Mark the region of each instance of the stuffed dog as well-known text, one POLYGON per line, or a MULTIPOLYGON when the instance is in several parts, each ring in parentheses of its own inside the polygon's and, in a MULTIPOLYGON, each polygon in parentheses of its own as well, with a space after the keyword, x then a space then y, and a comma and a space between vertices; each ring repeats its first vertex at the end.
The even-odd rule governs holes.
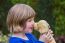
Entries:
MULTIPOLYGON (((40 32, 40 34, 46 34, 48 31, 50 27, 51 26, 47 23, 48 22, 44 20, 40 20, 40 21, 35 23, 34 25, 34 29, 40 32)), ((52 35, 50 35, 52 39, 52 41, 48 43, 56 43, 55 40, 52 35)))

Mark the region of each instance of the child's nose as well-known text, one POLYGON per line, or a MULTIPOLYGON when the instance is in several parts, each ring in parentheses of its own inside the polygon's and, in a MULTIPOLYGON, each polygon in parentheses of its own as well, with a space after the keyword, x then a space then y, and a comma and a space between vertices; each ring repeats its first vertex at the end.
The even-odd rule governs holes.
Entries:
POLYGON ((32 21, 32 25, 34 25, 34 23, 36 22, 32 21))
POLYGON ((35 23, 33 20, 33 25, 35 23))

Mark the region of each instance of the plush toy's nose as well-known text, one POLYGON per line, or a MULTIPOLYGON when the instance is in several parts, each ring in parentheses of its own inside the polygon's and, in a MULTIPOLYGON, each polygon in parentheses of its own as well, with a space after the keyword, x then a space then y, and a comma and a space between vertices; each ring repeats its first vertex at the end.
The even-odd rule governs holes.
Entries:
POLYGON ((34 29, 37 30, 38 29, 37 24, 38 23, 34 23, 34 29))

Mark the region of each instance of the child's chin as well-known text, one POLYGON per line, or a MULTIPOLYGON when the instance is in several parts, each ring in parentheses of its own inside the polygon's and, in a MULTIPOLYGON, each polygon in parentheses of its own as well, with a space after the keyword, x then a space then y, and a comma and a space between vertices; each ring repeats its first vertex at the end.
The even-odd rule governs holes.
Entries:
POLYGON ((31 29, 27 32, 32 33, 32 29, 31 29))
POLYGON ((32 33, 32 31, 27 31, 30 33, 32 33))

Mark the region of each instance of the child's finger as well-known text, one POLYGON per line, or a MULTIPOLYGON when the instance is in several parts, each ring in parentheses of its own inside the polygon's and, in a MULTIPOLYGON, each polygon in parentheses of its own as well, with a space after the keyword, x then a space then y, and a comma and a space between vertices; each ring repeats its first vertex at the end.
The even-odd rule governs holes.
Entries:
POLYGON ((51 34, 48 32, 46 35, 47 38, 50 39, 51 39, 51 34))
POLYGON ((53 32, 50 28, 48 32, 52 34, 53 32))
POLYGON ((53 36, 54 36, 54 34, 50 34, 53 36))

